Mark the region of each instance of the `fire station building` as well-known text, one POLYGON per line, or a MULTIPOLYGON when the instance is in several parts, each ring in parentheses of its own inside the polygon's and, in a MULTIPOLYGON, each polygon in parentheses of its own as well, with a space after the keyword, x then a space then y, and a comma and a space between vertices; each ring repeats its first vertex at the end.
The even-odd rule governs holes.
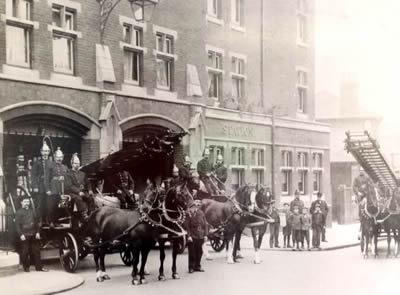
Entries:
POLYGON ((128 0, 121 0, 108 15, 110 5, 119 1, 107 0, 90 1, 76 0, 6 0, 0 2, 0 161, 4 179, 0 193, 11 191, 15 185, 16 155, 24 154, 26 160, 34 161, 39 156, 43 137, 48 136, 51 140, 53 148, 62 147, 67 165, 73 153, 78 152, 84 165, 134 141, 140 141, 144 134, 161 132, 167 129, 187 133, 165 170, 165 163, 152 163, 132 172, 136 180, 145 175, 168 174, 173 162, 180 164, 184 154, 189 154, 195 166, 206 146, 211 148, 211 161, 215 161, 217 154, 222 154, 229 172, 228 185, 235 188, 244 183, 256 183, 274 187, 278 204, 292 199, 296 189, 308 205, 320 190, 330 204, 329 126, 315 121, 314 106, 314 0, 162 0, 153 8, 151 20, 137 21, 128 0))

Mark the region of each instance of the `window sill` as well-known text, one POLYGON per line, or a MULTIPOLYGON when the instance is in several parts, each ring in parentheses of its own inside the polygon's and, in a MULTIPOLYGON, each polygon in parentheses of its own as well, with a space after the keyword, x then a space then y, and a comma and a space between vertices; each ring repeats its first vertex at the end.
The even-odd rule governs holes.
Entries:
POLYGON ((52 25, 48 25, 48 31, 49 31, 53 33, 60 33, 65 35, 74 36, 72 37, 82 38, 82 33, 78 31, 71 30, 67 30, 63 28, 52 25))
POLYGON ((29 68, 22 67, 13 65, 3 64, 3 66, 2 70, 4 74, 12 76, 16 76, 20 78, 23 78, 33 80, 38 80, 40 79, 40 75, 38 70, 33 70, 29 68))
POLYGON ((265 171, 267 169, 263 166, 250 166, 250 169, 253 170, 261 170, 265 171))
POLYGON ((68 84, 76 86, 77 85, 83 85, 82 80, 82 78, 80 77, 75 76, 57 72, 52 72, 50 78, 51 81, 57 81, 64 82, 62 83, 68 85, 68 84))
POLYGON ((38 29, 39 27, 39 22, 21 19, 9 16, 4 15, 6 14, 1 14, 1 20, 7 24, 10 25, 15 25, 23 27, 38 29))
POLYGON ((224 20, 212 15, 208 14, 206 16, 206 20, 209 22, 222 26, 224 25, 224 20))
POLYGON ((139 86, 136 82, 127 80, 124 80, 124 83, 121 84, 121 90, 130 94, 132 94, 139 97, 146 97, 148 96, 147 89, 146 87, 139 86))
POLYGON ((239 24, 235 23, 231 23, 230 26, 231 29, 238 32, 245 33, 246 33, 246 28, 242 26, 239 24))
POLYGON ((313 166, 312 171, 318 171, 323 172, 324 170, 324 168, 320 167, 314 167, 313 166))
POLYGON ((211 72, 220 74, 224 75, 225 73, 225 71, 221 69, 214 68, 212 67, 206 66, 206 70, 207 72, 211 72))
POLYGON ((309 47, 308 44, 300 40, 297 40, 297 46, 305 48, 308 48, 309 47))
POLYGON ((147 54, 147 48, 133 45, 125 42, 120 41, 120 48, 124 50, 128 50, 138 52, 142 52, 143 54, 147 54))
POLYGON ((302 110, 297 110, 296 118, 302 120, 308 120, 309 118, 308 114, 305 114, 307 113, 300 111, 302 110))
POLYGON ((230 72, 229 75, 231 78, 241 79, 243 80, 247 80, 247 76, 242 74, 238 74, 233 72, 230 72))
POLYGON ((159 51, 155 49, 153 49, 153 55, 156 57, 162 57, 175 60, 175 61, 178 60, 178 56, 175 54, 166 53, 161 51, 159 51))
POLYGON ((297 166, 296 171, 309 171, 309 168, 307 167, 298 167, 297 166))
POLYGON ((168 90, 160 89, 155 89, 154 92, 155 97, 157 98, 169 100, 177 100, 178 98, 177 92, 173 92, 168 90))
POLYGON ((284 171, 293 171, 293 167, 283 166, 279 168, 281 169, 279 170, 284 171))
POLYGON ((244 170, 248 167, 245 165, 231 165, 228 167, 232 170, 244 170))

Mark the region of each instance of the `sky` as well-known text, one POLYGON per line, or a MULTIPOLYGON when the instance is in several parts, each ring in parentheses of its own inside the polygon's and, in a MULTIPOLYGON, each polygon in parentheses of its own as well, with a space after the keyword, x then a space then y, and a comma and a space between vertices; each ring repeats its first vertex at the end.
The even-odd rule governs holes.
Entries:
POLYGON ((340 82, 350 75, 351 78, 357 77, 360 83, 359 100, 363 108, 371 112, 381 115, 383 119, 380 136, 387 153, 400 152, 400 77, 399 73, 400 67, 400 0, 316 0, 316 22, 315 26, 316 40, 316 92, 327 91, 339 97, 340 82))

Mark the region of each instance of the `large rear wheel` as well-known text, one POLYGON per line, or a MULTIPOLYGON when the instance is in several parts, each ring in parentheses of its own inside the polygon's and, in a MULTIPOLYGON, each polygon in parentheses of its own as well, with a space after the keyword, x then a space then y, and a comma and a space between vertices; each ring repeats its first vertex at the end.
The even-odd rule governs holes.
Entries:
POLYGON ((224 249, 225 245, 225 240, 223 240, 217 237, 212 237, 214 238, 210 238, 210 243, 213 250, 217 252, 221 252, 224 249))
POLYGON ((133 262, 133 254, 129 246, 130 245, 125 245, 120 251, 120 256, 123 263, 127 266, 131 266, 133 262))
POLYGON ((66 233, 62 238, 60 242, 59 248, 60 260, 61 264, 66 271, 71 273, 75 271, 77 267, 79 258, 79 254, 78 245, 74 236, 70 233, 66 233))

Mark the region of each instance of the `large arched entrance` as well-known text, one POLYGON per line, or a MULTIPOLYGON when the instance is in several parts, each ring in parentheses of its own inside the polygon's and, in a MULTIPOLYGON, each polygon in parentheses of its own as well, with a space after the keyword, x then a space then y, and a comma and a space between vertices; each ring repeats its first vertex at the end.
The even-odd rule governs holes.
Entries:
MULTIPOLYGON (((169 130, 176 132, 186 132, 186 130, 178 123, 168 118, 152 114, 144 114, 126 119, 120 122, 123 139, 123 147, 126 147, 133 143, 141 142, 147 135, 160 135, 164 134, 169 130)), ((180 165, 182 161, 184 151, 182 143, 176 143, 174 146, 174 153, 170 155, 161 154, 151 159, 146 159, 136 165, 135 168, 130 171, 135 181, 136 191, 140 193, 144 190, 146 181, 148 179, 153 180, 159 184, 162 180, 171 176, 174 163, 180 165)))
MULTIPOLYGON (((17 174, 16 170, 17 156, 24 155, 26 169, 28 173, 28 185, 29 183, 29 169, 34 161, 38 160, 40 156, 40 150, 44 137, 48 137, 48 141, 53 152, 60 147, 64 153, 64 164, 69 165, 70 160, 73 153, 83 154, 84 140, 93 126, 97 123, 89 117, 71 108, 53 103, 34 102, 30 102, 25 104, 19 104, 0 110, 0 117, 3 124, 2 136, 3 134, 2 158, 5 181, 4 192, 13 192, 17 184, 17 174)), ((98 124, 95 128, 99 128, 98 124)))

